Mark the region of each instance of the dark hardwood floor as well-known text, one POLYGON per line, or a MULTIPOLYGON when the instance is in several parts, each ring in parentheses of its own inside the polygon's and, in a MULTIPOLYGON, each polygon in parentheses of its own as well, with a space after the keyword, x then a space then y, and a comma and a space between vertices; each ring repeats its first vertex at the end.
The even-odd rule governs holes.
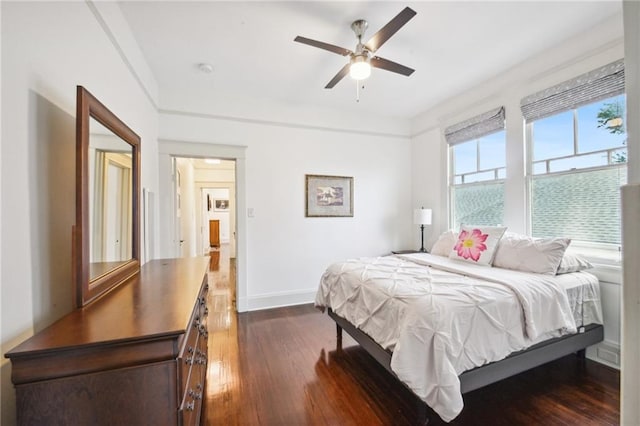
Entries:
MULTIPOLYGON (((396 380, 344 332, 342 351, 336 350, 335 323, 326 315, 307 305, 235 314, 235 269, 229 261, 227 247, 220 248, 218 266, 210 272, 209 365, 204 425, 418 425, 424 417, 424 409, 415 396, 396 380)), ((619 375, 617 371, 592 361, 579 359, 573 355, 466 394, 464 411, 451 424, 458 425, 619 425, 619 375)), ((444 424, 433 412, 428 410, 429 424, 444 424)))

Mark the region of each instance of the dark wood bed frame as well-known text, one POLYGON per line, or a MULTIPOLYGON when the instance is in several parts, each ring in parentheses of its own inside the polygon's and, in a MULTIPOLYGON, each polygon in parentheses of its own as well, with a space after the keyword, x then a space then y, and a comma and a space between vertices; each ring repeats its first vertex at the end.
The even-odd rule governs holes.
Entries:
MULTIPOLYGON (((461 393, 466 393, 562 357, 575 352, 584 359, 586 348, 603 340, 604 336, 603 326, 598 324, 592 324, 580 328, 578 333, 555 338, 536 344, 525 350, 515 352, 504 359, 464 372, 459 376, 461 384, 461 393)), ((345 319, 336 314, 328 308, 328 315, 336 322, 337 330, 337 347, 342 348, 342 332, 343 328, 350 335, 376 360, 395 377, 396 377, 390 366, 392 352, 381 347, 370 337, 345 319)))

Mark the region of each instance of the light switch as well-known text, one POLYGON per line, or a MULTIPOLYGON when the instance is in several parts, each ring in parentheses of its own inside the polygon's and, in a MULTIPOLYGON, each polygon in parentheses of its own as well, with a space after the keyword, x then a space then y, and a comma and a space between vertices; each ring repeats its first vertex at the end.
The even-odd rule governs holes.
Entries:
POLYGON ((247 208, 247 213, 248 217, 253 218, 254 216, 254 208, 247 208))

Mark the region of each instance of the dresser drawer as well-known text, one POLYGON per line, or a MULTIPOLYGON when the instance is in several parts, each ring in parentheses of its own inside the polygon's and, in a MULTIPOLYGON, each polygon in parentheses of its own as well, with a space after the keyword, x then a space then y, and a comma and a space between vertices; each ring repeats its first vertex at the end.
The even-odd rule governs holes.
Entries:
MULTIPOLYGON (((200 349, 196 349, 193 365, 191 363, 187 379, 187 383, 180 405, 179 412, 179 416, 183 425, 194 425, 199 424, 203 399, 205 390, 206 370, 207 363, 206 354, 203 355, 200 349)), ((204 340, 200 338, 199 341, 204 340)))
POLYGON ((189 333, 186 345, 182 354, 178 359, 179 383, 179 393, 181 400, 186 390, 192 366, 196 363, 197 358, 197 354, 199 351, 199 334, 195 328, 193 331, 189 333))
MULTIPOLYGON (((208 286, 206 275, 190 318, 189 327, 186 331, 178 358, 179 379, 178 384, 180 407, 181 417, 190 416, 190 412, 195 410, 199 413, 198 402, 202 397, 204 384, 206 377, 208 328, 207 323, 208 312, 207 299, 208 286)), ((188 422, 184 424, 192 424, 188 422)))

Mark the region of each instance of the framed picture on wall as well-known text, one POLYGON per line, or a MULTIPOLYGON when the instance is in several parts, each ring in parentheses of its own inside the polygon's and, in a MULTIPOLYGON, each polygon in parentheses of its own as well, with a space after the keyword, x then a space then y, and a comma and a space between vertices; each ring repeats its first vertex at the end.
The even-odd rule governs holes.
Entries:
POLYGON ((305 187, 305 199, 306 197, 305 214, 306 217, 353 217, 353 177, 317 175, 305 175, 306 184, 305 187))
POLYGON ((227 199, 216 199, 214 202, 214 210, 217 211, 228 211, 229 209, 229 200, 227 199))

